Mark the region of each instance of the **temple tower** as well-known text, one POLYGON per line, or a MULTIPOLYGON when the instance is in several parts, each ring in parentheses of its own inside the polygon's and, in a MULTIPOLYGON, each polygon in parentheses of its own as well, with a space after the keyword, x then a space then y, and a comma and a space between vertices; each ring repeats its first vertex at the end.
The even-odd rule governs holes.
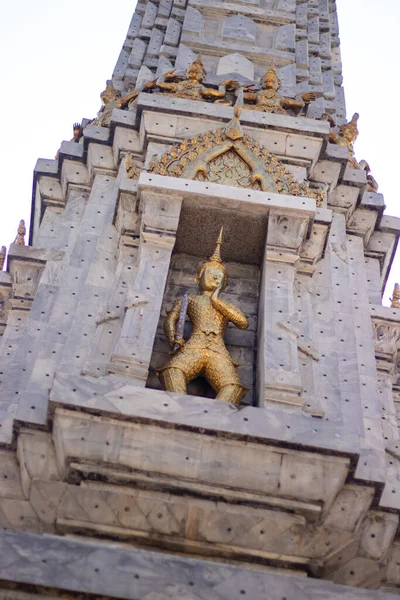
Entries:
POLYGON ((37 160, 29 240, 22 222, 7 255, 0 253, 0 562, 0 599, 25 600, 36 598, 213 599, 294 600, 394 598, 400 591, 400 444, 397 413, 400 402, 400 291, 395 289, 391 309, 380 303, 400 234, 400 219, 386 215, 384 200, 365 160, 355 154, 359 115, 346 116, 335 0, 143 0, 138 4, 114 72, 102 96, 103 105, 95 119, 85 119, 75 127, 73 140, 62 143, 56 159, 37 160))

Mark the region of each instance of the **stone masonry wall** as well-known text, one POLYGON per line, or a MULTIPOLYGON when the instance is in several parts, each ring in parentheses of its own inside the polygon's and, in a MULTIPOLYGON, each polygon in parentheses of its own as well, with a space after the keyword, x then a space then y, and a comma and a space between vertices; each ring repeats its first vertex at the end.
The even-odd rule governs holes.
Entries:
POLYGON ((335 0, 250 0, 246 2, 227 2, 223 0, 145 0, 138 3, 113 75, 113 83, 119 90, 141 89, 144 83, 174 68, 182 73, 200 52, 208 74, 208 82, 216 84, 232 76, 248 82, 258 80, 265 72, 271 63, 275 65, 282 80, 284 93, 292 96, 310 90, 315 91, 319 97, 310 110, 310 116, 320 117, 325 111, 334 115, 340 123, 345 117, 345 107, 337 14, 335 0))

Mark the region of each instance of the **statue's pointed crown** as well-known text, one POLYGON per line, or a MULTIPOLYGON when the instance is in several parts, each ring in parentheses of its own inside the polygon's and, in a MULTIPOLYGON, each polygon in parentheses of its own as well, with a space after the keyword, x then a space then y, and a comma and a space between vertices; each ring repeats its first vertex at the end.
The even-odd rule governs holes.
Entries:
POLYGON ((271 65, 261 79, 261 83, 263 83, 269 79, 269 78, 273 77, 280 86, 281 82, 281 81, 273 64, 271 64, 271 65))
POLYGON ((197 278, 199 280, 204 270, 207 266, 212 266, 220 268, 224 272, 226 281, 228 278, 228 273, 222 261, 221 254, 221 248, 223 241, 223 231, 224 227, 222 226, 217 239, 215 249, 213 253, 210 257, 208 261, 204 262, 199 268, 197 278))
POLYGON ((219 264, 222 264, 221 253, 221 248, 223 241, 223 225, 220 230, 219 236, 218 236, 215 249, 209 260, 209 262, 215 262, 219 264))
POLYGON ((195 60, 189 65, 186 72, 188 73, 190 70, 194 69, 198 71, 202 71, 203 77, 206 77, 206 71, 203 64, 200 53, 195 60))

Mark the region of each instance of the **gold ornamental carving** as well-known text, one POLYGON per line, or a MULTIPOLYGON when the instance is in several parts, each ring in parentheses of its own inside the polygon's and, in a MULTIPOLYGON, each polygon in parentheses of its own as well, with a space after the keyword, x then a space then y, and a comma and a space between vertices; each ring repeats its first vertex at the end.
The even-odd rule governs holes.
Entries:
POLYGON ((140 176, 141 171, 139 167, 135 162, 131 153, 126 154, 125 162, 125 166, 127 175, 129 179, 138 180, 140 176))
POLYGON ((227 127, 206 133, 184 141, 163 154, 160 159, 151 161, 150 171, 156 174, 201 181, 210 181, 216 183, 238 187, 249 188, 266 192, 280 193, 289 195, 314 198, 317 202, 317 206, 321 207, 325 196, 324 190, 311 190, 307 182, 297 182, 292 175, 273 153, 249 136, 244 134, 239 119, 242 107, 238 100, 234 110, 234 118, 227 127))
POLYGON ((226 287, 228 276, 227 271, 221 260, 222 230, 221 230, 214 253, 198 270, 197 279, 200 295, 179 297, 167 315, 164 325, 166 336, 173 351, 173 356, 165 366, 157 372, 163 387, 166 391, 186 394, 189 382, 202 374, 215 391, 217 400, 239 404, 248 390, 243 385, 237 373, 237 365, 233 361, 224 343, 224 335, 229 322, 241 329, 246 329, 249 325, 248 319, 238 307, 221 299, 220 295, 226 287), (192 323, 193 329, 189 340, 185 342, 183 338, 183 332, 186 315, 192 323))
MULTIPOLYGON (((360 166, 355 157, 354 145, 359 133, 358 126, 359 114, 355 113, 350 121, 340 125, 338 133, 334 128, 331 128, 330 135, 330 142, 341 146, 348 147, 350 158, 348 162, 348 166, 355 169, 359 169, 360 166)), ((329 118, 331 125, 335 125, 333 120, 329 118)))
POLYGON ((206 77, 206 72, 200 56, 187 68, 185 75, 177 75, 174 70, 170 71, 162 75, 157 81, 155 85, 160 91, 166 95, 184 99, 202 101, 207 101, 231 105, 234 96, 230 93, 240 86, 237 81, 229 80, 221 83, 222 90, 216 90, 206 86, 202 83, 206 77))
MULTIPOLYGON (((121 92, 114 87, 111 81, 107 81, 106 89, 102 92, 100 96, 103 103, 101 108, 96 118, 92 122, 93 125, 104 127, 109 127, 111 122, 112 113, 114 109, 126 109, 135 102, 140 92, 141 91, 133 91, 122 96, 121 92)), ((147 83, 142 91, 149 91, 155 87, 155 80, 147 83)))

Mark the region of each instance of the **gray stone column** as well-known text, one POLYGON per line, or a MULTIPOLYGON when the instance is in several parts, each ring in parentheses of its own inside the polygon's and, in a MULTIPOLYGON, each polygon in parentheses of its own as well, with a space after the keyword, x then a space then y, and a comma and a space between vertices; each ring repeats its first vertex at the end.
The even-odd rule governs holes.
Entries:
POLYGON ((283 214, 273 209, 269 217, 267 240, 264 259, 260 294, 258 336, 258 369, 257 373, 258 405, 263 407, 266 402, 275 402, 300 407, 304 406, 305 400, 302 396, 302 388, 299 370, 297 338, 300 336, 296 326, 296 317, 294 305, 294 282, 297 266, 300 260, 299 251, 308 231, 309 217, 295 214, 283 214))
POLYGON ((142 216, 140 245, 137 272, 131 288, 127 293, 126 312, 120 336, 117 342, 108 367, 108 372, 132 379, 137 385, 144 386, 146 382, 168 273, 171 255, 175 242, 182 201, 181 197, 167 197, 163 194, 144 191, 141 198, 142 216))

